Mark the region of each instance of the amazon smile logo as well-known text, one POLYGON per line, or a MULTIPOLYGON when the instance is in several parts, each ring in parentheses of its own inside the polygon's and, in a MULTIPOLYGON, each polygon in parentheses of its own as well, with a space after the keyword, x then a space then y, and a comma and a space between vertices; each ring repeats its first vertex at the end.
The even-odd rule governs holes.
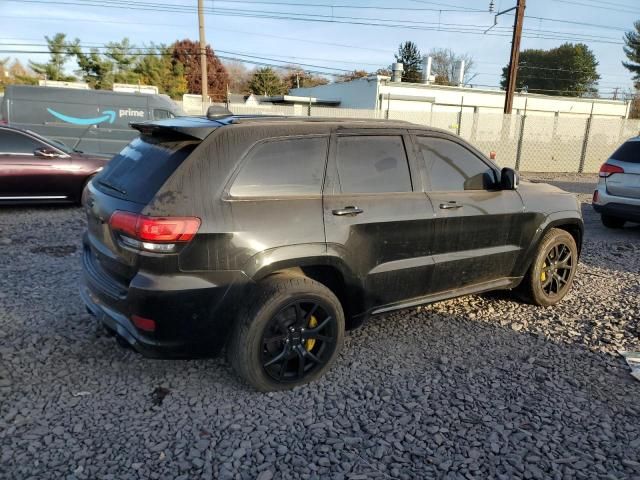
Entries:
POLYGON ((92 118, 84 118, 74 117, 62 114, 52 109, 48 108, 46 109, 50 114, 66 123, 70 123, 76 125, 91 125, 103 123, 107 121, 112 124, 115 122, 116 112, 111 110, 103 111, 101 116, 96 117, 92 118))

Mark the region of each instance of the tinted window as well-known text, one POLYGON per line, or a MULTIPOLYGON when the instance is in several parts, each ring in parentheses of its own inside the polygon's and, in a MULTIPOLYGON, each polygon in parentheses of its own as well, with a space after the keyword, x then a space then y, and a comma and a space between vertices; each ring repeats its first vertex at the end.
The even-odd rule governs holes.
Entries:
POLYGON ((5 153, 33 154, 34 150, 43 146, 41 143, 23 134, 6 130, 0 130, 0 152, 5 153))
POLYGON ((401 136, 350 136, 338 138, 337 165, 342 193, 364 193, 407 192, 412 191, 411 180, 403 141, 401 136))
POLYGON ((636 163, 640 163, 640 141, 628 141, 620 147, 616 151, 611 157, 613 159, 626 162, 636 163))
POLYGON ((141 203, 148 203, 169 177, 200 142, 189 140, 164 139, 155 137, 142 136, 135 139, 110 161, 101 173, 96 177, 94 184, 102 191, 110 195, 141 203))
POLYGON ((276 196, 299 195, 317 195, 321 193, 322 184, 326 159, 328 138, 324 137, 315 137, 311 138, 293 138, 266 142, 258 145, 253 149, 244 163, 230 191, 232 196, 276 196))
POLYGON ((417 141, 426 170, 427 179, 431 187, 430 191, 446 191, 481 190, 490 188, 494 181, 493 170, 477 156, 465 147, 449 140, 430 137, 418 137, 417 141))
POLYGON ((153 117, 155 120, 171 118, 175 118, 173 114, 167 110, 159 109, 154 109, 153 112, 153 117))

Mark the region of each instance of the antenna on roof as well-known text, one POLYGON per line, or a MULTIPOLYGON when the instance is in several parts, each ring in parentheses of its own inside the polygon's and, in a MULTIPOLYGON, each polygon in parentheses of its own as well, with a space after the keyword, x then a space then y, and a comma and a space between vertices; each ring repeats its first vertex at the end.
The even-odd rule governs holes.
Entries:
POLYGON ((209 107, 206 115, 208 119, 213 120, 233 116, 233 113, 226 108, 222 106, 213 105, 209 107))

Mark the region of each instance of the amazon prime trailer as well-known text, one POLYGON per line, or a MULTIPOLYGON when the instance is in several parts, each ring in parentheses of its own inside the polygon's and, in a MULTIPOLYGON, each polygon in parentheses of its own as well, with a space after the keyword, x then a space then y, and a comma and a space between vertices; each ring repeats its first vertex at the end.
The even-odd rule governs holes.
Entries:
POLYGON ((117 153, 128 143, 138 135, 137 131, 130 128, 128 123, 174 117, 182 114, 178 106, 166 96, 141 93, 128 93, 99 90, 89 90, 36 86, 11 85, 6 87, 0 108, 0 121, 16 127, 26 128, 42 135, 62 142, 80 151, 113 155, 117 153))

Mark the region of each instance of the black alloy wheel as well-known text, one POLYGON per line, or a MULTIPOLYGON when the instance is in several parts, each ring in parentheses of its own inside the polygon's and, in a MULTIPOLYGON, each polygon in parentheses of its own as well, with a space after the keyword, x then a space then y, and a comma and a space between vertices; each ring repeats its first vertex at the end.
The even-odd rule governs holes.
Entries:
POLYGON ((577 270, 578 260, 578 251, 576 240, 568 231, 557 228, 551 228, 544 236, 540 242, 530 268, 518 289, 519 292, 525 301, 541 306, 551 306, 561 301, 570 290, 577 270))
POLYGON ((558 242, 551 247, 548 251, 541 272, 540 278, 542 289, 548 297, 556 297, 562 294, 566 288, 572 276, 572 272, 574 268, 574 259, 570 247, 562 242, 558 242))
POLYGON ((282 308, 278 313, 271 318, 264 331, 262 338, 262 366, 269 377, 278 382, 298 382, 327 364, 332 357, 337 344, 338 328, 336 319, 329 313, 329 309, 316 299, 297 299, 282 308))

